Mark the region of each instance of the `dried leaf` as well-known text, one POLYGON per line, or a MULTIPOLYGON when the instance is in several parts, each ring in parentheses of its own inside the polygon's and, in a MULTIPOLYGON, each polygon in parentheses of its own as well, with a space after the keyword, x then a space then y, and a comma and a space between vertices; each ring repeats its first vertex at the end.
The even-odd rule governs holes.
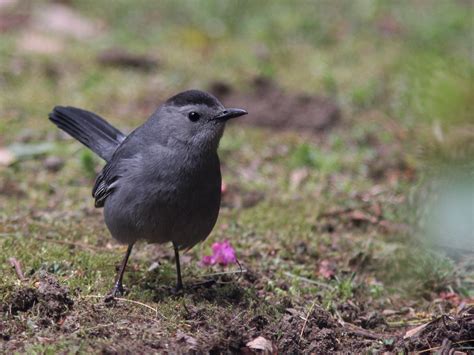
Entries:
POLYGON ((405 333, 404 338, 405 339, 410 338, 416 335, 421 332, 424 328, 428 326, 431 322, 430 322, 423 324, 409 330, 405 333))
POLYGON ((266 354, 271 354, 275 351, 274 350, 272 342, 268 340, 261 336, 260 336, 246 344, 247 347, 254 350, 260 350, 264 352, 266 354))

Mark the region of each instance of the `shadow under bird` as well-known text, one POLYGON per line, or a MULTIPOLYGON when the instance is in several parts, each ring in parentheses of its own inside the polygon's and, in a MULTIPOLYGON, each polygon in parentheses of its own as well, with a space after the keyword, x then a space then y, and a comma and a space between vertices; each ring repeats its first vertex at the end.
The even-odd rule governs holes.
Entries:
POLYGON ((171 242, 174 246, 177 274, 176 290, 183 288, 178 251, 190 248, 207 238, 215 225, 219 212, 221 196, 221 172, 217 150, 227 120, 247 114, 244 109, 226 108, 213 95, 197 90, 188 90, 171 97, 160 106, 146 122, 127 136, 94 113, 79 108, 56 106, 48 117, 53 123, 86 146, 107 162, 97 177, 92 192, 96 207, 103 207, 105 222, 112 236, 119 242, 129 244, 110 295, 114 297, 123 293, 122 277, 135 241, 142 239, 155 243, 171 242))

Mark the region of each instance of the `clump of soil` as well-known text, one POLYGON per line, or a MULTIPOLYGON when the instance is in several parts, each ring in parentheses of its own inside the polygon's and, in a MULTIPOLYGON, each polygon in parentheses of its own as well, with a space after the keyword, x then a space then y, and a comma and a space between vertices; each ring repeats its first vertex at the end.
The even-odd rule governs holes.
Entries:
POLYGON ((267 127, 275 129, 293 129, 314 132, 320 132, 328 130, 339 122, 341 115, 339 107, 331 98, 316 95, 296 94, 288 94, 272 81, 264 78, 258 77, 253 81, 251 90, 244 93, 234 91, 230 85, 222 82, 216 82, 211 85, 210 91, 222 100, 225 105, 232 105, 232 107, 240 107, 244 108, 249 112, 249 116, 237 121, 248 124, 267 127))
POLYGON ((69 296, 69 290, 65 287, 60 285, 57 279, 52 274, 43 273, 39 282, 38 293, 38 301, 37 307, 40 312, 40 314, 56 321, 72 307, 74 303, 72 299, 69 296))
POLYGON ((385 326, 386 324, 385 320, 381 313, 374 310, 369 309, 364 305, 356 305, 353 301, 348 301, 337 306, 338 311, 343 321, 348 322, 364 329, 373 329, 381 326, 385 326))
POLYGON ((215 284, 210 287, 203 287, 195 291, 197 291, 193 296, 194 300, 197 302, 204 299, 209 302, 216 302, 217 299, 219 303, 220 302, 226 302, 230 304, 239 304, 241 305, 246 304, 245 293, 244 289, 237 285, 238 284, 230 283, 229 284, 217 285, 215 284))
POLYGON ((474 305, 458 315, 443 315, 428 323, 413 329, 407 332, 404 338, 400 339, 395 348, 408 352, 425 350, 430 349, 437 350, 441 353, 451 353, 450 350, 455 349, 461 350, 466 349, 471 349, 474 345, 474 305))
POLYGON ((74 302, 70 297, 69 290, 65 287, 61 285, 53 275, 43 272, 40 276, 35 288, 29 287, 20 288, 13 292, 2 307, 3 311, 13 314, 20 312, 26 312, 30 310, 39 315, 41 319, 41 324, 46 325, 52 322, 56 322, 72 308, 74 302))
POLYGON ((336 351, 341 348, 337 340, 339 333, 338 325, 330 313, 319 307, 315 307, 309 316, 306 322, 302 319, 301 315, 293 310, 290 314, 285 315, 280 322, 282 338, 278 340, 278 350, 286 353, 297 353, 304 350, 310 352, 326 353, 336 351))
POLYGON ((12 314, 16 314, 19 312, 23 312, 27 311, 32 308, 37 301, 37 291, 32 288, 22 288, 15 291, 11 296, 7 303, 3 305, 3 311, 8 312, 12 314))

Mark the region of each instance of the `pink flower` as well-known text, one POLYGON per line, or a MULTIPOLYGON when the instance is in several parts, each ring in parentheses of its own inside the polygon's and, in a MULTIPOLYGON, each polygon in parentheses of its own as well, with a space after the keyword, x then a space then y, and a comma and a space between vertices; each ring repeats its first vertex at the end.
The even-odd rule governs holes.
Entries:
POLYGON ((206 266, 218 264, 224 266, 231 264, 236 263, 237 259, 235 255, 235 250, 227 240, 226 241, 213 243, 212 248, 212 255, 203 257, 201 263, 206 266))

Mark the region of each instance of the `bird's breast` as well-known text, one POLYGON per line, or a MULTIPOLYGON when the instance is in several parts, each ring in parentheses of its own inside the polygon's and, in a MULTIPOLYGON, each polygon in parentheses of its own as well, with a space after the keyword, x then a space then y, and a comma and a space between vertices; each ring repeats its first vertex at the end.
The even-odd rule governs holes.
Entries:
POLYGON ((206 161, 191 161, 183 159, 169 160, 160 162, 159 166, 155 163, 148 167, 146 161, 125 177, 105 206, 106 221, 112 234, 116 239, 128 242, 132 240, 143 239, 153 242, 162 243, 172 241, 182 247, 190 247, 206 238, 212 230, 217 220, 220 205, 221 189, 221 177, 219 161, 212 157, 206 161))

